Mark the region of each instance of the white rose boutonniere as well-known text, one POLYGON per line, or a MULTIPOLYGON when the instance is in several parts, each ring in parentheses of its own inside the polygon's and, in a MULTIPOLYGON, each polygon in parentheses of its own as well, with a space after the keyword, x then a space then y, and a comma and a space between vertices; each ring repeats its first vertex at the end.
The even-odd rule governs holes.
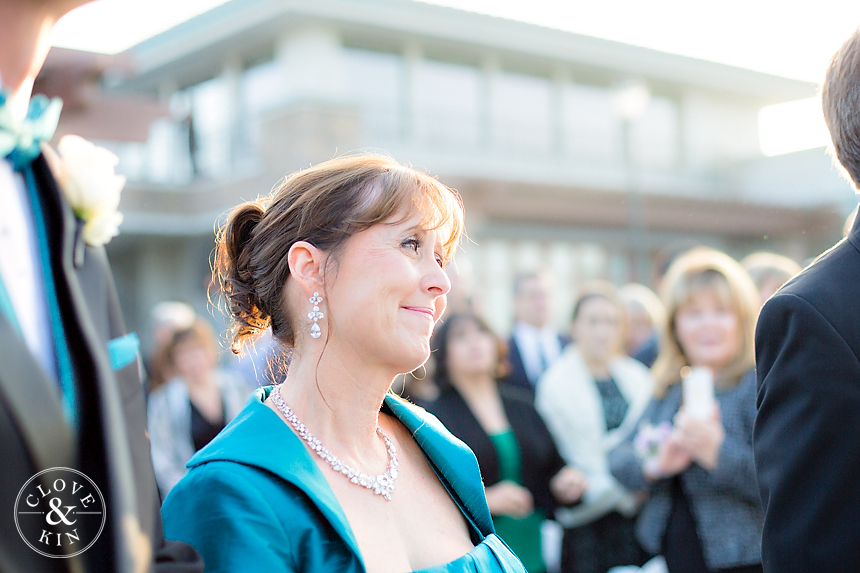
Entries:
POLYGON ((115 168, 119 160, 113 153, 78 136, 66 135, 60 139, 56 152, 47 145, 43 145, 43 151, 62 191, 77 217, 83 222, 82 237, 86 243, 95 246, 103 245, 119 234, 118 228, 124 218, 118 211, 120 195, 126 181, 125 176, 115 174, 115 168))

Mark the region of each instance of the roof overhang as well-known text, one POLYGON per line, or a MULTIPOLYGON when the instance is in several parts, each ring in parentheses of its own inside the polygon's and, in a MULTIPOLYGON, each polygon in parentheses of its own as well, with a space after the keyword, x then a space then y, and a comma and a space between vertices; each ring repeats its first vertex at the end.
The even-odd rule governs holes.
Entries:
POLYGON ((167 83, 184 88, 219 74, 225 61, 252 62, 271 54, 274 43, 294 29, 310 26, 322 26, 337 29, 346 45, 399 52, 407 43, 417 43, 428 57, 478 64, 490 57, 498 59, 503 68, 542 74, 560 71, 569 73, 574 80, 610 84, 620 78, 633 77, 646 79, 657 91, 675 92, 686 89, 696 88, 744 97, 762 105, 813 97, 816 92, 815 84, 740 68, 521 22, 410 0, 233 0, 179 25, 132 48, 131 52, 137 64, 137 74, 122 84, 122 89, 157 89, 167 83))

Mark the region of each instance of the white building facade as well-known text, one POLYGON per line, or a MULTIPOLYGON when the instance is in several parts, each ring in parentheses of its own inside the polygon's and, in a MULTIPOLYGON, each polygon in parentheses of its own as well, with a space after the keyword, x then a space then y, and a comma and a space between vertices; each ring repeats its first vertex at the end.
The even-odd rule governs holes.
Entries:
POLYGON ((776 250, 802 261, 837 240, 844 216, 853 204, 852 189, 833 170, 823 149, 766 159, 759 149, 758 112, 763 106, 813 96, 816 88, 806 83, 517 22, 406 0, 233 0, 132 49, 137 71, 112 84, 106 91, 156 97, 171 113, 151 123, 148 142, 99 141, 121 156, 120 170, 130 178, 121 207, 127 221, 109 250, 132 328, 142 328, 148 308, 162 299, 187 300, 203 311, 214 225, 232 205, 268 192, 286 173, 357 149, 379 151, 434 175, 460 192, 466 205, 468 238, 457 258, 457 286, 470 285, 479 308, 501 334, 511 323, 511 283, 515 273, 541 269, 554 274, 555 322, 565 328, 579 284, 600 277, 619 284, 633 280, 649 283, 659 266, 660 253, 675 245, 708 244, 738 257, 756 250, 776 250))

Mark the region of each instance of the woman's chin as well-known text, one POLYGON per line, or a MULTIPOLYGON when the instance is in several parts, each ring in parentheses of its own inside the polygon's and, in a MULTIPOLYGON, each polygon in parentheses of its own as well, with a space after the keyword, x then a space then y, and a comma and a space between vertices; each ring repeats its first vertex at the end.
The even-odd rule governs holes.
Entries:
POLYGON ((403 353, 398 356, 399 360, 398 361, 399 366, 398 369, 401 373, 408 373, 420 368, 426 363, 430 355, 429 343, 425 348, 417 349, 412 349, 410 352, 404 349, 403 353))

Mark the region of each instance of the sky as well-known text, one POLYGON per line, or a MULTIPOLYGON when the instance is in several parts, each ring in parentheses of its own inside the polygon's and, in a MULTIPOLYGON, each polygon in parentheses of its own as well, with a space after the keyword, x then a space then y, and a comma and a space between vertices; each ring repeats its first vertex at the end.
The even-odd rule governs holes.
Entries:
MULTIPOLYGON (((723 0, 715 2, 680 0, 528 0, 422 0, 427 2, 536 24, 607 39, 817 83, 821 81, 829 58, 860 24, 860 3, 856 0, 723 0)), ((70 13, 57 24, 51 41, 57 46, 107 53, 116 53, 228 0, 97 0, 70 13)), ((762 148, 767 156, 827 144, 827 136, 817 101, 809 100, 764 108, 760 116, 762 148)))
POLYGON ((118 53, 146 39, 173 27, 178 24, 228 1, 229 0, 97 0, 73 10, 58 22, 53 31, 51 40, 54 46, 110 54, 118 53))

